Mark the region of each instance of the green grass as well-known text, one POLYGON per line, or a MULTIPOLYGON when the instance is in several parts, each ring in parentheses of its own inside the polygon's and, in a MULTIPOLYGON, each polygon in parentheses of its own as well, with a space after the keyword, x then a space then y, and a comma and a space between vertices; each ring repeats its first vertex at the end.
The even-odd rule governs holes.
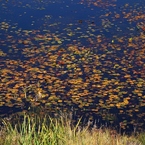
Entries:
POLYGON ((9 121, 3 120, 4 127, 1 127, 0 134, 0 145, 144 145, 145 143, 145 134, 141 134, 137 136, 136 137, 132 135, 133 136, 122 135, 118 134, 112 130, 108 129, 104 129, 100 128, 100 129, 95 128, 89 129, 89 126, 81 127, 80 122, 81 118, 77 123, 78 124, 72 125, 71 119, 69 119, 68 115, 61 115, 55 118, 49 117, 50 116, 40 117, 37 115, 33 115, 31 116, 27 114, 25 114, 22 118, 18 120, 15 124, 9 121))

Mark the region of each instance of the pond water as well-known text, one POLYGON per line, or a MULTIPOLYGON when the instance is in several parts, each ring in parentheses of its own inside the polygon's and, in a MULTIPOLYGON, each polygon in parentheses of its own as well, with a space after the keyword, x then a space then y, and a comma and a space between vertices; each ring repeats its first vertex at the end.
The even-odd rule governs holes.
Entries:
POLYGON ((140 1, 100 0, 69 0, 65 1, 61 0, 20 0, 11 0, 13 1, 0 0, 0 62, 0 116, 2 117, 9 114, 26 109, 37 108, 41 107, 46 110, 51 111, 62 109, 72 108, 76 111, 79 110, 79 115, 84 114, 92 119, 99 118, 102 122, 106 121, 110 124, 115 124, 119 126, 123 129, 133 129, 134 127, 140 130, 145 126, 145 36, 145 2, 141 0, 140 1))

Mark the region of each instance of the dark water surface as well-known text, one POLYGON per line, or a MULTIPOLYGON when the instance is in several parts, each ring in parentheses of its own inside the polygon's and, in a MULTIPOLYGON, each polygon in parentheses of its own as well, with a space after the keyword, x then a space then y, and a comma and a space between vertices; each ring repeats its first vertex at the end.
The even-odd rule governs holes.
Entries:
POLYGON ((84 115, 86 118, 95 120, 99 119, 99 124, 106 122, 110 125, 114 126, 118 126, 123 129, 133 130, 135 128, 140 131, 144 128, 145 116, 145 12, 145 2, 141 0, 140 1, 100 0, 69 0, 65 1, 59 0, 54 1, 40 0, 17 0, 7 1, 1 0, 0 3, 0 115, 3 117, 18 111, 29 110, 32 108, 46 110, 50 112, 61 109, 66 110, 70 108, 78 112, 78 116, 84 115))

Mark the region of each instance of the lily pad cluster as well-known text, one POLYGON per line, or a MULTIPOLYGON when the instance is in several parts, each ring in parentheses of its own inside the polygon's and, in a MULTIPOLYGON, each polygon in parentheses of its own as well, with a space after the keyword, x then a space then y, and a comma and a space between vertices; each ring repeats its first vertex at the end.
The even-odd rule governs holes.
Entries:
MULTIPOLYGON (((19 27, 18 24, 10 24, 10 22, 4 21, 0 23, 0 39, 1 43, 0 50, 1 61, 0 68, 0 106, 10 106, 8 107, 18 106, 22 107, 25 105, 23 101, 25 99, 30 102, 31 106, 42 106, 50 111, 63 107, 66 108, 72 106, 77 109, 87 112, 93 112, 112 123, 118 120, 118 124, 124 129, 130 124, 132 125, 137 124, 140 130, 143 125, 144 125, 145 117, 144 111, 145 107, 145 49, 144 44, 145 40, 145 36, 141 29, 139 32, 134 24, 145 19, 145 18, 141 10, 142 15, 138 15, 137 10, 132 14, 127 9, 131 4, 126 4, 121 7, 122 13, 111 12, 107 13, 109 9, 99 16, 100 23, 94 23, 94 17, 89 21, 78 20, 76 23, 62 23, 65 18, 59 18, 60 21, 51 23, 52 17, 45 15, 42 19, 42 24, 40 29, 27 30, 19 27), (128 27, 122 22, 129 21, 128 27), (115 23, 117 19, 119 22, 115 23)), ((136 5, 134 10, 141 6, 136 5)))

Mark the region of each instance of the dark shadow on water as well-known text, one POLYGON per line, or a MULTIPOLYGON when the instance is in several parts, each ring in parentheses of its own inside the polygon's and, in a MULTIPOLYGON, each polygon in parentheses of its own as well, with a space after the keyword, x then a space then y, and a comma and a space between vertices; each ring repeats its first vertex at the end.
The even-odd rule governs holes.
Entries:
POLYGON ((8 117, 9 116, 18 112, 21 112, 25 110, 29 110, 27 109, 29 108, 31 104, 27 101, 25 100, 27 99, 23 99, 23 104, 24 102, 23 106, 21 106, 15 105, 11 107, 7 106, 3 105, 5 106, 0 106, 0 118, 8 117))

